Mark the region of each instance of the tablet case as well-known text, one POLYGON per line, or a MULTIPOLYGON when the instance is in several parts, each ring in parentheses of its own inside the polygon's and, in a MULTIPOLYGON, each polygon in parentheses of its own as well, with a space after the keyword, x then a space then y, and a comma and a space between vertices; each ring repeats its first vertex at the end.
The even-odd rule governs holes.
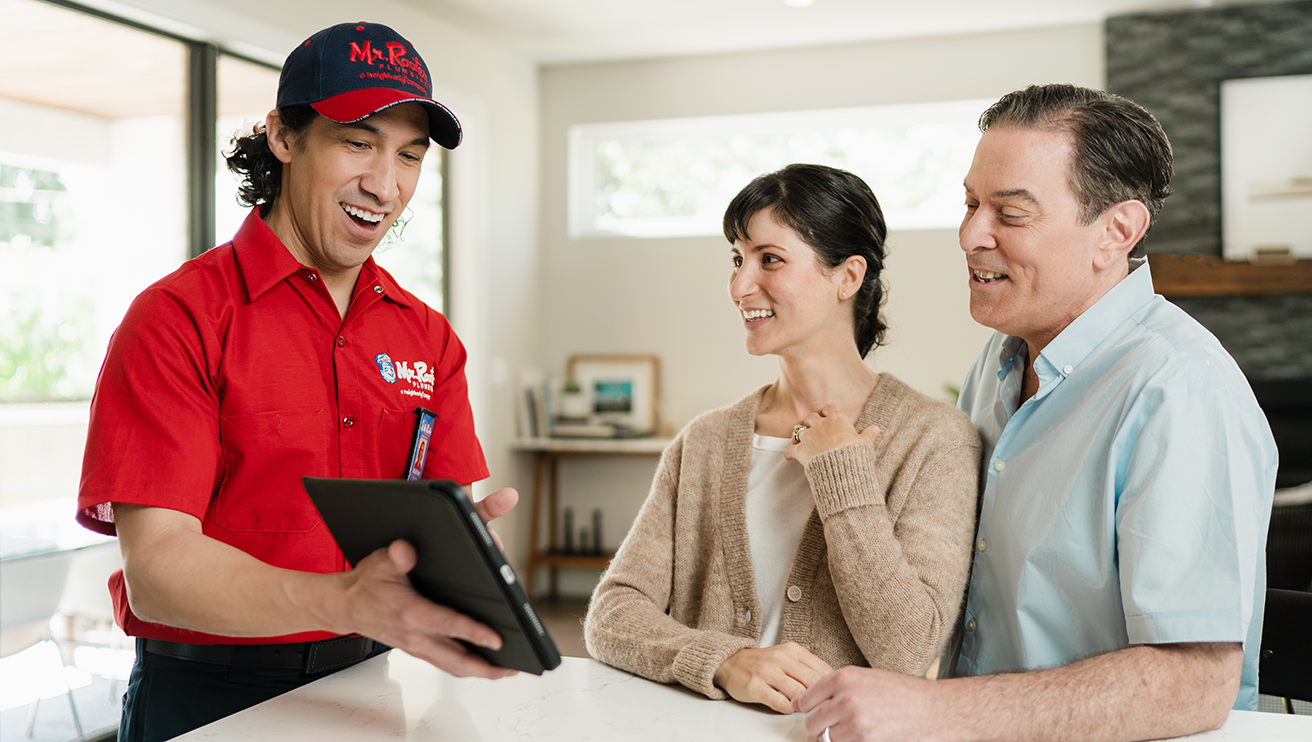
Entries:
POLYGON ((415 547, 419 560, 409 576, 416 590, 429 599, 481 621, 499 633, 504 643, 501 649, 495 651, 465 643, 468 648, 494 664, 539 675, 560 665, 559 651, 532 606, 518 578, 493 541, 482 520, 459 484, 443 480, 372 480, 304 477, 302 483, 350 565, 397 539, 405 539, 415 547))

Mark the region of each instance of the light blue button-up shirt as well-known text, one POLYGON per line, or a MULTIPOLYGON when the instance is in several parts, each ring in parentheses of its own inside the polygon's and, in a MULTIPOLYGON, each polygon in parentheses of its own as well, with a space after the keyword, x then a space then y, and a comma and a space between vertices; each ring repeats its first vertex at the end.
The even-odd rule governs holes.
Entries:
POLYGON ((1039 355, 1035 367, 1040 385, 1034 397, 1018 405, 1024 369, 1024 341, 996 333, 977 359, 963 385, 959 406, 970 415, 983 440, 982 501, 957 674, 977 675, 1056 666, 1133 645, 1190 642, 1243 642, 1243 682, 1234 708, 1256 709, 1258 657, 1266 582, 1264 552, 1278 457, 1268 423, 1240 369, 1216 339, 1183 311, 1154 294, 1148 266, 1143 264, 1067 327, 1039 355))

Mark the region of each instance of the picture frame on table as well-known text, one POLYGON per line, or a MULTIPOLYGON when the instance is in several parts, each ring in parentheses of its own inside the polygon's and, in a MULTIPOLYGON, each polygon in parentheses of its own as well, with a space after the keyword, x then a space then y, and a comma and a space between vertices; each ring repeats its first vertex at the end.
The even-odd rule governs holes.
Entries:
POLYGON ((627 435, 655 435, 659 425, 659 358, 654 355, 594 354, 570 355, 567 364, 567 376, 578 383, 593 419, 616 426, 627 435))

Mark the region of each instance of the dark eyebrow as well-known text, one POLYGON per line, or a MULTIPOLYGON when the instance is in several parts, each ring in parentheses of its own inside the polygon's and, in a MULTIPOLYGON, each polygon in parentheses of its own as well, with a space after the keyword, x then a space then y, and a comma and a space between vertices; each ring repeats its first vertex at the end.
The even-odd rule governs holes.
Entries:
POLYGON ((378 128, 367 122, 367 118, 362 120, 346 123, 338 123, 338 126, 342 128, 353 128, 365 130, 376 135, 381 134, 378 128))
MULTIPOLYGON (((368 123, 368 119, 363 119, 358 121, 347 123, 339 123, 338 126, 344 128, 355 128, 364 130, 376 135, 381 136, 380 130, 372 124, 368 123)), ((408 144, 423 147, 426 149, 430 146, 430 138, 426 135, 415 138, 408 144)))
POLYGON ((991 195, 995 198, 1017 198, 1028 202, 1035 205, 1039 205, 1039 201, 1031 192, 1026 189, 1012 189, 995 192, 991 195))
MULTIPOLYGON (((1036 206, 1040 205, 1039 199, 1031 192, 1026 189, 1009 189, 992 193, 990 196, 996 199, 1011 198, 1017 198, 1028 202, 1036 206)), ((967 194, 974 195, 973 189, 963 180, 963 187, 967 194)))

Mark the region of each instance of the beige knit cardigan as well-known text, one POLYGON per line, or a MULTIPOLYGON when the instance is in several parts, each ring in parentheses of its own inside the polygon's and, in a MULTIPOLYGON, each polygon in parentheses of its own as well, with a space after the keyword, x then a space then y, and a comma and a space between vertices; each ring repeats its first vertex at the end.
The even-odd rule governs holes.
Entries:
MULTIPOLYGON (((858 443, 815 456, 804 468, 816 502, 791 567, 781 619, 781 642, 796 641, 833 666, 868 665, 911 674, 923 674, 949 637, 959 612, 971 562, 980 454, 979 438, 964 413, 928 398, 884 373, 855 428, 877 425, 882 431, 873 448, 858 443)), ((756 416, 764 388, 733 405, 707 413, 692 421, 664 451, 647 501, 594 593, 584 623, 587 650, 599 660, 658 682, 677 682, 714 699, 727 697, 711 680, 722 662, 740 649, 758 646, 761 617, 745 520, 746 487, 756 416)))

